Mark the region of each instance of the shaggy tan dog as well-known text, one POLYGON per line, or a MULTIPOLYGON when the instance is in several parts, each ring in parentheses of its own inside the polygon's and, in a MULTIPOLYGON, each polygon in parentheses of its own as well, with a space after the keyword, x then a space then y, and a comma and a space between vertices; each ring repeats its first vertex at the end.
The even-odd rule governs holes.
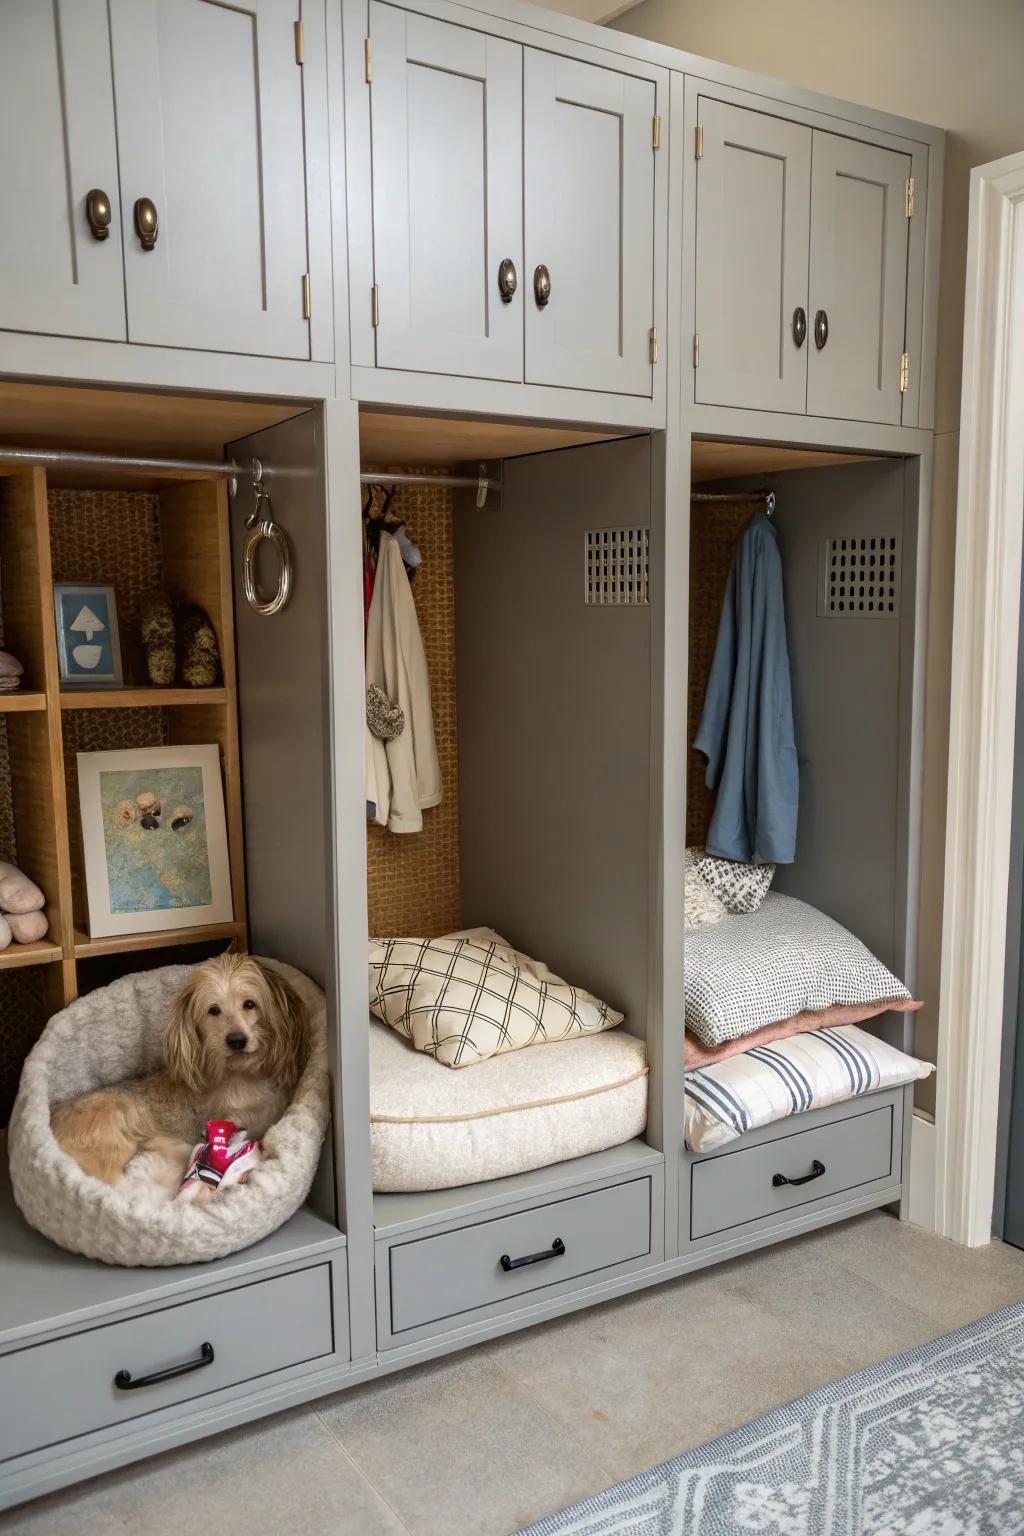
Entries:
POLYGON ((140 1152, 154 1154, 155 1176, 176 1189, 195 1144, 204 1138, 207 1119, 232 1120, 254 1138, 261 1138, 288 1106, 307 1060, 306 1010, 292 988, 279 975, 246 956, 226 954, 205 962, 189 977, 174 1000, 164 1035, 165 1070, 53 1106, 50 1125, 59 1144, 85 1172, 110 1184, 119 1182, 129 1161, 140 1152))

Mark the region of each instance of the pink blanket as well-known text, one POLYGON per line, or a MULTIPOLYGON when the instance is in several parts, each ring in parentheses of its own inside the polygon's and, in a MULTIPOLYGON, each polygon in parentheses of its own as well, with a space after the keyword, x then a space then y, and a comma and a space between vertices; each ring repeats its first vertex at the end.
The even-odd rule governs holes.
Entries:
POLYGON ((822 1010, 803 1012, 717 1046, 708 1048, 687 1031, 685 1039, 685 1068, 689 1070, 711 1065, 732 1056, 760 1046, 784 1039, 797 1033, 852 1024, 858 1024, 886 1011, 915 1011, 924 1005, 921 1001, 905 999, 879 1000, 873 1004, 837 1005, 822 1010))

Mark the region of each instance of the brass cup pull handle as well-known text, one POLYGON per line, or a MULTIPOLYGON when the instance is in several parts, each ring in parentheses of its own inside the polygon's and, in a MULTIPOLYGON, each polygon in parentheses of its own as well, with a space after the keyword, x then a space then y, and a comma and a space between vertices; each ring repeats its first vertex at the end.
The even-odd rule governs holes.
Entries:
POLYGON ((152 251, 156 245, 159 229, 158 213, 154 203, 149 197, 141 197, 134 203, 134 225, 143 251, 152 251))
POLYGON ((538 308, 543 308, 548 304, 551 294, 551 281, 549 269, 543 264, 539 264, 536 268, 534 274, 534 288, 535 300, 538 308))
POLYGON ((498 287, 501 300, 504 304, 510 304, 518 287, 518 278, 515 263, 509 258, 505 258, 500 264, 498 271, 498 287))
POLYGON ((817 349, 822 350, 828 341, 829 331, 829 325, 827 313, 823 309, 819 309, 815 315, 814 326, 814 338, 817 349))
POLYGON ((807 333, 807 316, 804 307, 798 307, 794 310, 792 322, 792 333, 795 346, 799 349, 803 346, 807 333))
POLYGON ((98 241, 106 240, 109 236, 109 228, 112 216, 111 204, 107 195, 102 189, 94 188, 87 193, 85 201, 86 218, 93 238, 98 241))

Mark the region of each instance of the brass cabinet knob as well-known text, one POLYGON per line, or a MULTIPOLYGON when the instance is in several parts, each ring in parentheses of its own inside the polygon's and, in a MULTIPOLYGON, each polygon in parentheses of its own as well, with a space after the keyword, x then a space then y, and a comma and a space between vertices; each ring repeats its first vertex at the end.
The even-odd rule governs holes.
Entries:
POLYGON ((147 197, 141 197, 134 203, 134 224, 143 251, 150 251, 154 249, 157 239, 159 227, 157 210, 153 201, 147 197))
POLYGON ((540 308, 545 307, 549 301, 551 293, 551 280, 549 270, 544 264, 540 264, 535 268, 534 279, 534 289, 536 305, 540 308))
POLYGON ((110 200, 103 190, 95 188, 87 193, 85 201, 85 212, 90 231, 94 239, 101 241, 108 238, 112 214, 110 200))
POLYGON ((500 264, 498 271, 498 287, 501 300, 505 305, 511 302, 517 289, 518 283, 517 271, 513 259, 505 258, 500 264))

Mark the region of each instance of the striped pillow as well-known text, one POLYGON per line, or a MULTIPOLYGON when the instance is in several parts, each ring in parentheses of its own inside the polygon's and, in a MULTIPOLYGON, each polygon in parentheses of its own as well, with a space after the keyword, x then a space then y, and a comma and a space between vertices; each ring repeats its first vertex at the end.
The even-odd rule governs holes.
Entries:
POLYGON ((797 1035, 771 1045, 760 1046, 710 1066, 685 1073, 685 1141, 691 1152, 707 1153, 748 1132, 781 1119, 926 1077, 935 1069, 931 1064, 911 1057, 851 1024, 797 1035))

